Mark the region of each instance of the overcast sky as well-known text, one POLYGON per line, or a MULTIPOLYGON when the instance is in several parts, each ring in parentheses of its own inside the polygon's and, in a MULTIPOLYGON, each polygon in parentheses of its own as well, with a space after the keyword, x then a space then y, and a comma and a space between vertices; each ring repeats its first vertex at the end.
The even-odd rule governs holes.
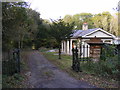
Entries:
MULTIPOLYGON (((30 7, 35 10, 39 12, 40 12, 41 16, 41 18, 46 19, 58 19, 61 15, 62 19, 65 15, 68 15, 66 14, 72 15, 84 12, 96 14, 94 13, 100 13, 104 11, 108 11, 112 13, 114 13, 116 12, 112 9, 115 8, 117 5, 119 0, 30 0, 28 1, 32 4, 31 5, 30 7)), ((27 1, 29 0, 24 0, 27 1)))

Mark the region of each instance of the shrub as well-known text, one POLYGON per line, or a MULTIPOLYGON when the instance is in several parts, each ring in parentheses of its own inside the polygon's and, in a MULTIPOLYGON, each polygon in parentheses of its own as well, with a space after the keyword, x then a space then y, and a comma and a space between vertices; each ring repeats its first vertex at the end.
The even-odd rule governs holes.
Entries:
POLYGON ((105 54, 100 58, 102 59, 98 62, 94 62, 90 61, 86 63, 81 63, 81 68, 87 72, 88 73, 95 74, 103 76, 107 77, 105 76, 109 77, 108 76, 112 78, 117 79, 117 77, 119 73, 119 71, 117 67, 118 65, 118 54, 117 56, 115 49, 117 48, 115 46, 111 45, 112 46, 107 46, 106 50, 105 47, 102 52, 104 52, 101 54, 105 54))

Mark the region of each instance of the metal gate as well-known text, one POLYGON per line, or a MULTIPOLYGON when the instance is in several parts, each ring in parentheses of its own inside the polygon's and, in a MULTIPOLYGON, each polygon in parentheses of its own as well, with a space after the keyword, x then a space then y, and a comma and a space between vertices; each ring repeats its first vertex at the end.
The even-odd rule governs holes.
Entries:
MULTIPOLYGON (((20 71, 20 50, 18 49, 14 49, 16 50, 11 50, 13 51, 9 52, 7 58, 4 59, 3 57, 2 61, 2 71, 3 75, 13 75, 15 73, 19 73, 20 71)), ((3 56, 6 56, 4 53, 3 56)))

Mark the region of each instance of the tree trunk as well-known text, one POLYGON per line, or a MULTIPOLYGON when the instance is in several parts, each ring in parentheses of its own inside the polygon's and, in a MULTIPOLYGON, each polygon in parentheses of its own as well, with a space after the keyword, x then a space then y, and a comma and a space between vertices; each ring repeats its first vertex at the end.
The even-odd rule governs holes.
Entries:
POLYGON ((59 59, 61 59, 61 43, 59 46, 59 59))

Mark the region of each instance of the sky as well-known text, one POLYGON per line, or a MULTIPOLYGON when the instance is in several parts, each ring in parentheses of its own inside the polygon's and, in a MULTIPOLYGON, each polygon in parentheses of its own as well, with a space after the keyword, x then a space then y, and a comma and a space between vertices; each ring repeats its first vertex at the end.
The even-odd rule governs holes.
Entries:
MULTIPOLYGON (((115 13, 115 9, 114 11, 113 8, 117 7, 118 3, 119 0, 29 0, 29 2, 31 3, 30 7, 34 10, 38 11, 41 15, 39 16, 44 19, 57 19, 61 17, 62 18, 66 15, 72 15, 81 13, 85 12, 94 14, 101 13, 104 11, 108 11, 112 14, 113 13, 115 13)), ((28 1, 28 0, 24 0, 27 1, 28 1)))

